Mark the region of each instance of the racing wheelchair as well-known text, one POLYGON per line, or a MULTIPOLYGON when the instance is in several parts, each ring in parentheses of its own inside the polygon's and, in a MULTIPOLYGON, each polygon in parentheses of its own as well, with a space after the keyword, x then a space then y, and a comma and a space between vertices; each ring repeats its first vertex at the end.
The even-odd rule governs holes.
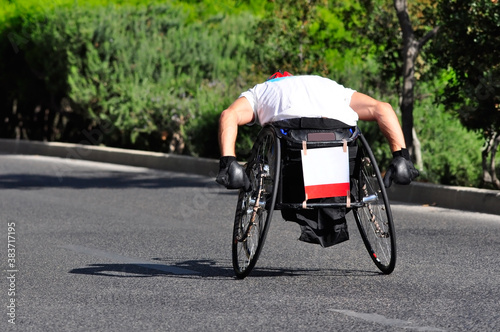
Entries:
MULTIPOLYGON (((298 118, 275 122, 265 125, 258 135, 245 168, 246 173, 252 185, 248 192, 240 188, 234 222, 232 248, 232 260, 236 278, 244 279, 254 267, 263 248, 272 218, 274 210, 293 209, 346 208, 347 212, 352 211, 365 246, 372 260, 381 272, 388 275, 394 270, 396 262, 396 241, 392 215, 382 177, 371 149, 365 138, 357 126, 351 127, 337 120, 322 118, 298 118), (334 202, 316 199, 307 200, 307 188, 304 201, 291 200, 287 197, 284 182, 283 172, 290 162, 290 156, 300 150, 303 158, 305 153, 329 148, 343 149, 348 155, 348 177, 345 194, 334 202)), ((336 169, 335 163, 323 162, 321 166, 325 169, 336 169)))

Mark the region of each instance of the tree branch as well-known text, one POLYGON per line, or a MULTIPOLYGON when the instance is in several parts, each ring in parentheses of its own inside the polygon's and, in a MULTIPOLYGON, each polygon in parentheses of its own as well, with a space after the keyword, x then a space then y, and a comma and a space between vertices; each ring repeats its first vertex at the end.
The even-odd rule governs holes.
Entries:
POLYGON ((418 41, 418 45, 419 49, 432 38, 436 35, 440 28, 441 27, 437 26, 435 27, 425 35, 418 41))

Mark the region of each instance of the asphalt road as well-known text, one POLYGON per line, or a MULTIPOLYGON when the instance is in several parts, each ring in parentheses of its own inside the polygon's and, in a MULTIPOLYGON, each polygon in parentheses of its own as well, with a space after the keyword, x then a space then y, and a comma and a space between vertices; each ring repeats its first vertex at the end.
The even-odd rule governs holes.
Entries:
POLYGON ((3 281, 0 285, 0 331, 357 331, 500 331, 500 216, 421 206, 392 203, 398 241, 398 262, 393 275, 381 275, 366 253, 352 217, 349 218, 350 241, 327 249, 297 241, 298 226, 282 221, 278 212, 274 219, 262 255, 250 276, 243 280, 236 280, 232 270, 230 245, 236 194, 216 186, 211 178, 184 174, 58 158, 0 155, 0 251, 3 281))

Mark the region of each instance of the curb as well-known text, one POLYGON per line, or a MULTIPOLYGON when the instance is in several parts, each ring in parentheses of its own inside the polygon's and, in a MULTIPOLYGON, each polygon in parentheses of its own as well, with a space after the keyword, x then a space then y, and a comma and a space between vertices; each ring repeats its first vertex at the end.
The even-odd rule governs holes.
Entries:
POLYGON ((500 191, 454 186, 447 186, 424 183, 414 182, 407 186, 393 185, 387 190, 389 199, 401 202, 442 207, 459 210, 478 212, 500 215, 500 191))
MULTIPOLYGON (((87 145, 52 142, 40 142, 9 139, 0 139, 0 152, 12 154, 39 155, 109 163, 186 173, 196 174, 204 176, 215 177, 218 171, 218 160, 170 154, 87 145)), ((437 185, 415 182, 407 186, 392 185, 388 190, 389 200, 399 202, 435 206, 453 209, 500 215, 500 191, 473 188, 437 185)))
POLYGON ((7 139, 0 139, 0 152, 11 154, 39 155, 109 163, 124 165, 150 168, 155 169, 211 176, 215 177, 218 172, 219 162, 217 160, 170 154, 115 148, 87 145, 53 142, 42 142, 7 139))

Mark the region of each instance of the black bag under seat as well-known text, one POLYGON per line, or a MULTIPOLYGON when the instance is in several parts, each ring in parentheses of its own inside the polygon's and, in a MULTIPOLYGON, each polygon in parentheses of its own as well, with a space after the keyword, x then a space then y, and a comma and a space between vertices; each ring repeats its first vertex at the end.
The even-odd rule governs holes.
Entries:
MULTIPOLYGON (((277 132, 281 142, 282 156, 281 183, 279 196, 283 203, 302 203, 305 199, 304 184, 302 170, 301 151, 305 141, 308 148, 331 147, 347 144, 349 149, 349 164, 351 176, 354 169, 357 150, 355 138, 356 127, 349 126, 337 120, 322 118, 297 118, 271 123, 277 132)), ((336 208, 292 209, 287 208, 281 210, 282 216, 286 220, 298 223, 301 229, 300 241, 319 244, 325 248, 345 241, 349 239, 346 220, 345 221, 346 207, 336 208)), ((346 203, 346 197, 331 197, 312 200, 307 202, 336 203, 346 203)))

